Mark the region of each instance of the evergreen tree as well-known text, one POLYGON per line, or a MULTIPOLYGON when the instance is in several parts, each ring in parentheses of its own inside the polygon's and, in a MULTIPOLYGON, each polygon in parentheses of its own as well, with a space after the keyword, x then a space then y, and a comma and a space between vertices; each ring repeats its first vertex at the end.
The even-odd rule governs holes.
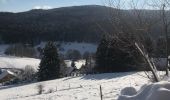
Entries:
POLYGON ((59 56, 57 49, 53 42, 48 42, 43 50, 42 55, 41 61, 39 66, 38 75, 38 80, 41 81, 49 80, 59 78, 60 67, 60 63, 59 56))
POLYGON ((124 37, 120 39, 120 40, 116 38, 114 38, 109 41, 108 52, 108 64, 107 69, 110 73, 110 71, 113 72, 128 71, 137 70, 140 68, 134 67, 132 66, 136 66, 141 63, 142 60, 141 57, 138 52, 134 44, 127 44, 127 42, 126 42, 128 37, 124 37))
POLYGON ((126 71, 139 70, 140 68, 134 66, 137 66, 142 63, 143 60, 139 54, 139 53, 136 48, 134 44, 127 44, 127 43, 130 39, 127 38, 129 37, 122 37, 118 39, 116 38, 103 38, 100 43, 97 49, 96 56, 96 65, 95 70, 99 72, 117 72, 126 71))
POLYGON ((101 41, 99 45, 98 46, 96 54, 96 66, 95 70, 99 71, 100 72, 105 72, 106 70, 106 68, 105 68, 107 65, 107 59, 108 61, 107 57, 108 47, 108 43, 109 43, 106 37, 104 36, 101 41))

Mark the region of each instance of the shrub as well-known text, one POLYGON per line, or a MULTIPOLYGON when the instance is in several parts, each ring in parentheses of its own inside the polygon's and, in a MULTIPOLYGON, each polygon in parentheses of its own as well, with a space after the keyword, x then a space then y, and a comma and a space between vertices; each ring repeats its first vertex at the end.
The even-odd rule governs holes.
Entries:
POLYGON ((35 70, 32 66, 29 65, 25 66, 25 67, 22 72, 18 73, 17 72, 18 79, 17 80, 22 83, 23 82, 31 82, 35 81, 36 77, 35 79, 36 74, 35 70))
POLYGON ((38 84, 40 85, 37 85, 38 94, 42 94, 44 90, 44 86, 42 84, 38 84))
POLYGON ((54 91, 52 88, 48 90, 48 93, 53 93, 54 91))

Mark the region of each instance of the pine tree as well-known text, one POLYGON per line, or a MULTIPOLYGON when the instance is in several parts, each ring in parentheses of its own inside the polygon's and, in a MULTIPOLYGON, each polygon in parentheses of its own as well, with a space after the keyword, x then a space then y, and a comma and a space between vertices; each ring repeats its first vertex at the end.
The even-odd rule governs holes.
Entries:
POLYGON ((142 69, 134 66, 138 66, 138 64, 142 64, 143 59, 141 59, 141 57, 136 49, 135 45, 133 44, 127 44, 127 43, 130 39, 126 38, 128 37, 123 37, 118 39, 113 37, 106 38, 104 37, 101 41, 97 49, 96 56, 96 63, 95 70, 98 72, 116 72, 127 71, 136 70, 140 70, 142 69))
POLYGON ((136 49, 134 45, 132 44, 126 44, 127 39, 123 37, 123 38, 120 39, 120 40, 116 38, 114 38, 109 41, 108 52, 108 64, 107 69, 110 73, 110 71, 113 72, 127 71, 136 70, 139 68, 135 67, 137 68, 132 67, 135 66, 140 63, 141 63, 142 59, 141 61, 139 54, 136 49))
POLYGON ((49 80, 59 78, 60 67, 60 63, 59 56, 57 49, 53 42, 48 42, 43 50, 42 54, 42 58, 39 66, 38 75, 38 80, 41 81, 49 80))
POLYGON ((100 72, 106 72, 106 68, 108 59, 107 58, 108 44, 109 43, 106 37, 104 36, 100 42, 100 43, 97 49, 96 56, 96 66, 95 70, 99 71, 100 72))

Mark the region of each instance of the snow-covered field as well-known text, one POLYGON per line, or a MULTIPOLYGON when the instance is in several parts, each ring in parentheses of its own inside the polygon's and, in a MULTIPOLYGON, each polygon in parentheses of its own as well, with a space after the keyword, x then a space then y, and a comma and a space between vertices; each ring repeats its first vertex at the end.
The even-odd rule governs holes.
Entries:
POLYGON ((121 89, 132 86, 136 88, 137 90, 143 85, 149 82, 148 78, 144 78, 145 74, 142 72, 126 72, 124 73, 111 73, 94 75, 90 75, 79 77, 70 77, 59 79, 48 81, 37 83, 30 84, 18 86, 1 87, 0 90, 0 99, 3 100, 100 100, 99 89, 100 84, 102 87, 103 96, 104 100, 117 100, 118 97, 120 93, 121 89), (38 94, 37 85, 41 84, 44 85, 44 90, 43 94, 39 95, 38 94), (48 92, 50 91, 54 91, 52 93, 48 92))
MULTIPOLYGON (((68 77, 54 80, 36 83, 28 84, 17 85, 5 86, 0 86, 0 100, 100 100, 100 86, 101 84, 103 95, 103 100, 117 100, 119 95, 120 95, 121 90, 125 88, 126 87, 133 87, 137 90, 138 90, 145 84, 151 83, 147 77, 144 73, 145 72, 126 72, 124 73, 108 73, 104 74, 90 75, 78 77, 68 77), (42 94, 38 94, 38 91, 37 86, 41 84, 44 86, 44 90, 42 94)), ((19 68, 21 69, 28 65, 33 66, 34 69, 37 69, 40 62, 40 60, 39 59, 31 58, 25 58, 9 56, 5 56, 3 53, 8 46, 9 45, 1 45, 0 48, 0 68, 19 68)), ((64 53, 66 53, 69 49, 80 50, 82 55, 85 51, 91 52, 95 52, 97 47, 97 46, 91 44, 73 43, 65 43, 67 44, 62 44, 61 47, 65 51, 60 51, 64 53)), ((80 60, 80 61, 75 63, 76 65, 80 67, 81 65, 85 63, 84 60, 80 60)), ((71 60, 67 60, 65 61, 67 65, 71 65, 71 60)), ((127 97, 125 98, 129 98, 131 97, 127 97)), ((140 99, 138 100, 142 100, 144 99, 140 99)), ((42 43, 41 46, 43 45, 42 43)))
POLYGON ((0 56, 0 68, 20 68, 21 69, 25 68, 25 66, 29 65, 33 67, 35 69, 37 69, 39 65, 40 61, 39 59, 31 58, 23 58, 19 57, 7 56, 0 56))
MULTIPOLYGON (((11 68, 24 69, 26 65, 27 67, 27 65, 31 66, 36 70, 37 70, 40 62, 40 59, 31 58, 21 57, 7 56, 0 56, 0 68, 11 68)), ((75 61, 75 65, 79 70, 83 64, 84 66, 85 64, 85 60, 82 59, 82 60, 75 61)), ((67 66, 67 67, 71 67, 71 65, 72 61, 70 60, 65 60, 65 62, 67 66)))

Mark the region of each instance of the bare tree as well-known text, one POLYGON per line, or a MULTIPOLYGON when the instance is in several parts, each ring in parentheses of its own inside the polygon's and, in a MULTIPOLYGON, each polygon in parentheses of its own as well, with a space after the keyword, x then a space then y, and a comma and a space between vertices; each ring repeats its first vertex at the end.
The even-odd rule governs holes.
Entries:
MULTIPOLYGON (((135 45, 138 51, 144 59, 146 63, 149 67, 153 75, 154 79, 156 82, 160 81, 159 75, 158 75, 156 66, 155 65, 152 59, 149 55, 146 49, 146 45, 145 45, 144 41, 147 36, 150 36, 150 31, 153 25, 158 24, 156 23, 160 22, 160 18, 154 16, 158 14, 156 13, 150 14, 148 13, 144 10, 139 10, 138 7, 138 3, 140 3, 133 0, 131 0, 129 8, 130 6, 132 9, 125 12, 120 8, 124 8, 125 6, 126 1, 120 0, 109 0, 109 6, 111 6, 117 9, 114 9, 114 11, 111 11, 111 15, 110 20, 111 18, 111 23, 115 31, 111 34, 107 34, 111 37, 113 37, 119 39, 120 41, 125 43, 127 45, 135 45), (121 41, 121 37, 130 37, 125 40, 123 40, 121 41)), ((143 6, 143 7, 146 5, 142 4, 144 5, 140 5, 140 7, 143 6)))
POLYGON ((30 82, 35 81, 36 74, 35 76, 36 73, 34 68, 32 67, 34 66, 26 65, 22 72, 17 74, 19 75, 18 76, 19 80, 25 82, 23 81, 28 82, 30 82))
POLYGON ((167 60, 166 69, 166 75, 169 76, 169 72, 168 63, 168 32, 169 22, 167 21, 167 17, 165 13, 167 12, 165 12, 165 8, 166 6, 164 2, 162 9, 162 17, 163 25, 163 29, 165 34, 166 40, 166 56, 167 60))
POLYGON ((166 48, 165 46, 166 56, 166 75, 169 76, 169 58, 168 60, 169 53, 169 49, 168 45, 169 41, 168 42, 169 38, 169 34, 168 36, 169 31, 170 19, 167 17, 169 17, 168 14, 169 14, 168 11, 170 8, 170 0, 151 0, 153 1, 148 4, 155 9, 159 10, 160 12, 160 16, 162 28, 163 37, 165 37, 165 42, 166 48))

